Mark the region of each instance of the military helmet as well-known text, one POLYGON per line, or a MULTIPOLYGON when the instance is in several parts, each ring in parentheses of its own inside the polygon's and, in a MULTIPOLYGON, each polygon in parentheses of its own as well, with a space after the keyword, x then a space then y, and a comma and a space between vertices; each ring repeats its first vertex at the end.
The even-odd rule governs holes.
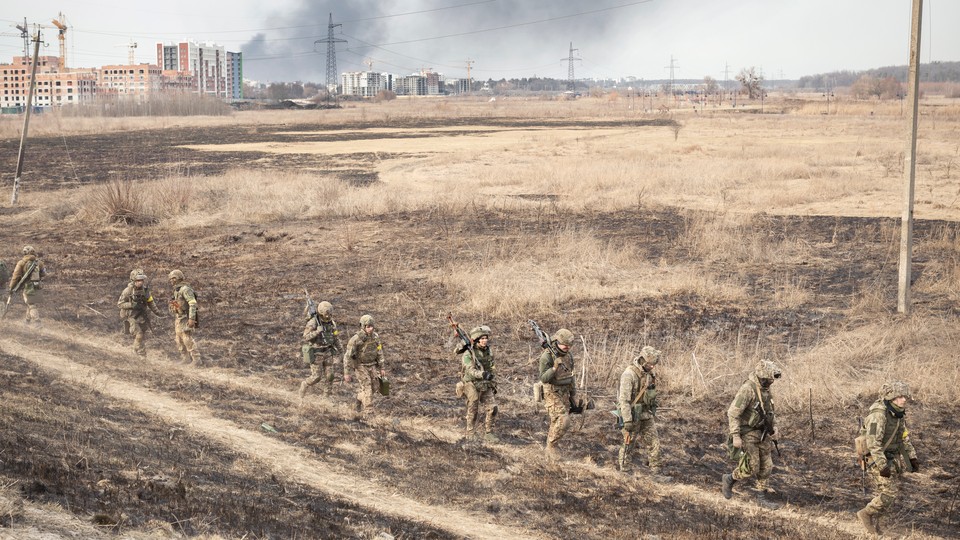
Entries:
POLYGON ((360 327, 363 328, 370 326, 371 327, 376 325, 374 319, 371 315, 367 314, 360 317, 360 327))
POLYGON ((764 379, 771 380, 780 378, 781 374, 781 370, 773 361, 767 360, 760 360, 755 367, 755 373, 758 379, 764 379))
POLYGON ((24 255, 31 254, 35 254, 36 252, 34 247, 29 245, 27 245, 22 248, 22 252, 24 255))
POLYGON ((484 325, 473 328, 470 332, 470 338, 475 341, 485 335, 489 337, 492 330, 487 326, 484 325))
POLYGON ((327 301, 323 301, 318 304, 316 308, 317 312, 320 316, 328 318, 332 316, 333 311, 333 307, 331 303, 327 301))
POLYGON ((909 387, 906 383, 900 381, 896 381, 891 383, 884 383, 880 391, 880 397, 885 400, 892 400, 902 396, 912 399, 909 387))
POLYGON ((639 365, 649 364, 654 365, 658 364, 661 351, 651 346, 644 346, 638 355, 634 358, 634 362, 639 365))
POLYGON ((185 277, 183 273, 178 269, 174 269, 176 270, 171 271, 168 276, 168 279, 173 280, 175 279, 181 281, 185 279, 185 277))
POLYGON ((145 280, 147 279, 147 277, 142 269, 133 269, 130 274, 130 281, 145 280))
POLYGON ((557 342, 558 345, 572 346, 574 342, 574 335, 569 329, 562 328, 557 330, 552 338, 553 341, 557 342))

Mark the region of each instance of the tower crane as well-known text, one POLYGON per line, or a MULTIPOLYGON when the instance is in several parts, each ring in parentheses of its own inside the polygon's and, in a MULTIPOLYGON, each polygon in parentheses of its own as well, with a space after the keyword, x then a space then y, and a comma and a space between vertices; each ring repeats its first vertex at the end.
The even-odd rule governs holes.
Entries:
POLYGON ((63 73, 66 69, 66 59, 65 36, 68 27, 67 27, 64 15, 60 11, 58 18, 51 21, 59 30, 58 36, 59 44, 59 70, 63 73))

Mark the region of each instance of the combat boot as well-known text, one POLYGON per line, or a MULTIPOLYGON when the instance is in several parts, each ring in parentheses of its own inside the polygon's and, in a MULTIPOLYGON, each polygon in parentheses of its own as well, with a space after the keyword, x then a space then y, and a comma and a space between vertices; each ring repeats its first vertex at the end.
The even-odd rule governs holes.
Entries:
POLYGON ((879 535, 880 531, 877 525, 878 517, 871 507, 865 507, 856 513, 857 516, 866 531, 871 534, 879 535))
POLYGON ((731 499, 733 494, 732 489, 735 482, 731 474, 723 474, 722 479, 721 489, 723 496, 727 499, 731 499))

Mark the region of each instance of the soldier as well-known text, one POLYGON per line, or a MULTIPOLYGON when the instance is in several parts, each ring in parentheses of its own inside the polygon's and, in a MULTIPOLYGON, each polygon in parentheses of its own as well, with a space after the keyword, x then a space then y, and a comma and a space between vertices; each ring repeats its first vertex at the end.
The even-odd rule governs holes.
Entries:
POLYGON ((462 381, 464 385, 464 392, 467 399, 466 410, 466 428, 467 436, 475 435, 475 427, 479 412, 482 410, 485 416, 484 425, 484 439, 488 442, 496 443, 500 441, 492 431, 494 419, 498 412, 495 396, 496 392, 495 371, 494 359, 489 344, 491 329, 487 326, 474 327, 470 332, 470 338, 473 342, 473 350, 467 349, 462 356, 462 381))
POLYGON ((367 409, 372 405, 374 393, 379 392, 379 380, 385 376, 385 366, 381 340, 375 330, 375 322, 372 316, 368 314, 360 317, 360 329, 348 342, 343 360, 344 368, 344 382, 352 382, 351 372, 355 372, 358 386, 355 405, 357 413, 367 409))
POLYGON ((328 301, 322 301, 315 307, 309 304, 304 312, 308 318, 302 336, 302 351, 304 362, 310 365, 311 373, 309 377, 300 383, 299 396, 302 403, 308 387, 320 383, 320 394, 326 398, 331 393, 333 377, 333 366, 338 356, 344 352, 336 322, 332 318, 333 307, 328 301))
POLYGON ((12 296, 15 292, 21 292, 24 303, 27 307, 26 322, 39 326, 41 322, 38 309, 36 303, 39 299, 39 292, 42 287, 41 282, 46 273, 43 261, 37 257, 34 247, 27 245, 22 248, 23 257, 16 265, 8 285, 8 295, 12 296))
POLYGON ((869 408, 869 413, 859 435, 866 437, 868 469, 876 487, 875 496, 864 508, 857 512, 857 516, 868 533, 880 534, 879 519, 889 511, 898 494, 902 475, 906 468, 904 460, 908 461, 912 472, 919 472, 919 464, 916 452, 908 437, 908 430, 905 423, 905 406, 911 395, 908 385, 899 381, 882 385, 878 400, 869 408))
POLYGON ((729 431, 728 445, 733 447, 732 454, 739 455, 738 464, 731 474, 724 474, 722 478, 722 494, 729 500, 732 496, 732 488, 735 482, 752 476, 756 477, 757 498, 760 505, 774 510, 779 506, 766 498, 767 482, 772 473, 773 465, 771 451, 772 444, 776 437, 775 413, 772 395, 770 389, 775 379, 781 378, 781 371, 774 362, 767 360, 760 360, 753 372, 740 388, 727 411, 729 431))
POLYGON ((193 335, 198 323, 198 307, 195 293, 189 284, 184 282, 184 274, 177 268, 169 273, 168 278, 173 289, 172 298, 169 304, 170 313, 175 317, 175 338, 181 361, 198 367, 202 365, 200 356, 193 335))
POLYGON ((661 452, 656 423, 657 394, 655 368, 659 361, 660 351, 650 346, 644 346, 640 353, 624 371, 620 378, 618 396, 618 407, 623 423, 623 431, 624 441, 619 451, 618 462, 620 470, 626 472, 631 469, 632 454, 637 445, 639 439, 648 451, 648 463, 655 480, 660 481, 667 481, 671 478, 661 474, 661 452))
POLYGON ((152 330, 149 316, 147 312, 148 308, 157 318, 165 318, 155 303, 149 288, 145 283, 147 278, 143 270, 135 268, 130 275, 130 281, 126 288, 122 291, 117 304, 120 311, 120 318, 124 322, 125 330, 134 336, 134 349, 137 355, 142 358, 146 358, 146 350, 144 342, 144 334, 146 330, 152 330))
POLYGON ((553 336, 549 347, 544 350, 539 359, 540 382, 542 383, 545 403, 550 422, 546 444, 546 455, 552 460, 557 458, 556 444, 563 436, 568 428, 569 416, 570 412, 583 413, 584 402, 577 394, 574 378, 574 358, 570 351, 574 341, 574 335, 569 329, 561 328, 553 336))

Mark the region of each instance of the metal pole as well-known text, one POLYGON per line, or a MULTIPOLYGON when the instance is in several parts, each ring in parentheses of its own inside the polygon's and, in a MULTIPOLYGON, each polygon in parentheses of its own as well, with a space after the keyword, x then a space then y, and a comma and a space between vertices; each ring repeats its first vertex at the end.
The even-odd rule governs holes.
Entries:
POLYGON ((910 114, 911 129, 908 148, 905 154, 904 189, 904 204, 901 222, 901 233, 899 271, 898 313, 908 314, 911 307, 910 291, 913 225, 913 215, 916 162, 916 154, 918 123, 919 77, 922 0, 913 0, 910 49, 910 59, 908 81, 908 97, 911 105, 910 114))
POLYGON ((24 159, 29 122, 32 108, 32 100, 36 83, 36 75, 41 38, 40 31, 37 29, 33 59, 32 58, 31 80, 27 98, 25 115, 20 144, 11 202, 14 207, 18 202, 18 196, 24 159))

